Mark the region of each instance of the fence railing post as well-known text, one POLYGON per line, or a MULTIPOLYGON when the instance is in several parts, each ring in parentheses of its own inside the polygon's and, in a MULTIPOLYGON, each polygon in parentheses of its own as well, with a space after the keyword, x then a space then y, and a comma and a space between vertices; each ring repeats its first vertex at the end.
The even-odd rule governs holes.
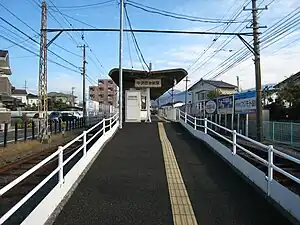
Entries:
POLYGON ((4 147, 7 147, 7 143, 8 129, 8 123, 5 123, 4 126, 4 147))
POLYGON ((83 155, 86 156, 87 150, 87 143, 86 145, 87 139, 87 132, 85 131, 83 131, 83 155))
POLYGON ((109 127, 111 131, 112 125, 112 117, 110 117, 109 122, 109 127))
POLYGON ((197 130, 197 119, 195 115, 194 120, 194 129, 197 130))
POLYGON ((204 118, 204 131, 206 135, 207 133, 207 118, 204 118))
POLYGON ((185 123, 187 123, 187 113, 185 111, 185 123))
POLYGON ((103 134, 107 133, 106 132, 106 119, 104 117, 103 122, 103 134))
POLYGON ((54 131, 56 135, 57 131, 57 121, 55 119, 54 128, 55 131, 54 131))
POLYGON ((64 181, 63 170, 63 147, 61 146, 58 147, 59 153, 58 161, 59 173, 59 184, 62 185, 64 181))
POLYGON ((58 123, 59 127, 59 133, 63 132, 62 131, 62 123, 61 125, 62 121, 60 119, 59 121, 59 125, 58 123))
POLYGON ((24 141, 28 140, 27 139, 27 122, 22 123, 24 124, 24 141))
POLYGON ((31 122, 32 126, 32 140, 36 139, 35 138, 35 125, 34 121, 31 122))
POLYGON ((293 122, 291 122, 290 133, 291 133, 290 140, 292 146, 293 144, 293 122))
POLYGON ((18 140, 18 122, 16 122, 15 125, 15 142, 19 141, 18 140))
POLYGON ((271 190, 271 183, 273 179, 273 158, 274 160, 273 153, 273 145, 269 145, 268 148, 268 182, 267 193, 269 197, 271 190))
POLYGON ((272 122, 272 139, 274 143, 275 140, 275 122, 272 122))
POLYGON ((236 130, 233 130, 233 134, 232 132, 233 136, 233 150, 232 154, 235 155, 236 155, 236 149, 237 145, 236 147, 237 141, 237 137, 236 132, 237 134, 236 130))

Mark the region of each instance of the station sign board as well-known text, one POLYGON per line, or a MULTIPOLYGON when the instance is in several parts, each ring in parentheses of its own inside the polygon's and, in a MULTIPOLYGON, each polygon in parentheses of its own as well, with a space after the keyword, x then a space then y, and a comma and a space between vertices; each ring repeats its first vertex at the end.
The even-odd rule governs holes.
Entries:
POLYGON ((161 79, 135 79, 135 87, 138 88, 160 88, 162 86, 161 83, 161 79))
POLYGON ((217 109, 217 105, 215 100, 210 100, 206 102, 205 105, 205 112, 208 114, 212 114, 216 113, 217 109))
POLYGON ((219 97, 217 100, 217 113, 220 114, 233 114, 234 112, 234 96, 225 96, 223 97, 219 97))
POLYGON ((255 91, 251 91, 251 92, 240 93, 235 95, 234 97, 235 103, 235 113, 238 114, 252 114, 256 112, 256 93, 255 91))

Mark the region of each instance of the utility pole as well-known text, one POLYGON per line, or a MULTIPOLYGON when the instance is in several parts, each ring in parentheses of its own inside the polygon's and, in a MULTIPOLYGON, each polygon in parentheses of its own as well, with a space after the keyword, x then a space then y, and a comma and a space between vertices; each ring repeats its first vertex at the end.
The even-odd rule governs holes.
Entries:
MULTIPOLYGON (((257 0, 252 0, 252 9, 251 7, 253 21, 252 26, 253 31, 254 49, 253 47, 254 53, 255 72, 256 88, 256 112, 257 132, 257 139, 258 141, 262 141, 262 93, 261 74, 260 53, 260 51, 259 28, 263 28, 265 27, 260 27, 258 22, 258 18, 257 14, 259 10, 266 10, 267 8, 268 7, 262 8, 257 8, 257 0)), ((246 10, 245 7, 244 10, 246 10)))
POLYGON ((176 79, 175 78, 174 76, 173 81, 173 85, 171 90, 172 102, 172 109, 174 106, 174 87, 177 83, 176 79))
POLYGON ((72 106, 75 106, 75 102, 74 91, 75 87, 70 88, 72 89, 72 94, 71 92, 72 98, 72 106))
POLYGON ((124 0, 120 0, 120 28, 119 47, 119 128, 122 129, 123 117, 123 95, 123 76, 122 65, 123 47, 123 39, 124 21, 124 0))
POLYGON ((47 6, 45 1, 43 1, 41 6, 42 10, 41 21, 41 27, 40 50, 39 73, 38 92, 38 96, 39 102, 38 106, 39 116, 39 122, 38 132, 40 141, 42 142, 46 139, 50 139, 48 131, 48 109, 47 86, 47 33, 45 29, 47 29, 47 6))
MULTIPOLYGON (((149 87, 145 90, 147 90, 147 118, 148 116, 147 121, 150 122, 151 122, 151 109, 150 111, 151 105, 151 95, 150 91, 151 93, 151 88, 149 87)), ((148 77, 152 76, 151 75, 152 69, 152 63, 149 63, 149 68, 148 77)))
POLYGON ((240 92, 240 83, 239 76, 237 76, 237 91, 240 92))
POLYGON ((25 83, 24 88, 26 92, 27 90, 27 80, 25 80, 25 83))
MULTIPOLYGON (((82 68, 82 76, 83 78, 82 83, 83 81, 82 86, 82 92, 83 100, 82 98, 83 104, 83 120, 84 126, 85 128, 86 120, 86 106, 85 87, 86 71, 86 62, 87 64, 86 57, 86 47, 88 47, 84 44, 83 46, 78 46, 78 47, 83 49, 82 68)), ((82 36, 82 41, 84 38, 82 34, 82 36)))
POLYGON ((187 98, 188 92, 187 94, 188 90, 188 82, 191 80, 188 80, 188 76, 186 76, 185 83, 185 113, 187 113, 187 98))

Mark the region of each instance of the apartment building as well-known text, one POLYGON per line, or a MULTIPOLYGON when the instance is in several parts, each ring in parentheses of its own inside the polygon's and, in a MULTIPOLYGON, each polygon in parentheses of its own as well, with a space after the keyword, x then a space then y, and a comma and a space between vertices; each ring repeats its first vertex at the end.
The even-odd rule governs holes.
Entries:
POLYGON ((116 106, 117 90, 117 85, 110 79, 99 79, 98 82, 98 86, 90 86, 89 89, 89 95, 90 99, 96 101, 100 103, 100 104, 116 106))

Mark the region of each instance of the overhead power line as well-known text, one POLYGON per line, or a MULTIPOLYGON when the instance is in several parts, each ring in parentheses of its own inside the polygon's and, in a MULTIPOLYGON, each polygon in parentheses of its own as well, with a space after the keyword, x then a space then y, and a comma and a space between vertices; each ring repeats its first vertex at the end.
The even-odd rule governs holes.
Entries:
MULTIPOLYGON (((81 37, 82 41, 84 41, 84 42, 88 47, 98 63, 99 63, 100 67, 104 69, 101 73, 105 73, 105 69, 104 67, 97 56, 93 51, 91 47, 83 37, 83 33, 78 35, 82 36, 81 37)), ((72 24, 64 15, 58 8, 59 7, 56 7, 52 0, 49 0, 56 9, 58 12, 59 13, 61 14, 64 19, 71 28, 74 28, 72 24)), ((94 64, 94 62, 92 59, 91 62, 92 60, 94 64)), ((89 55, 88 58, 90 58, 89 55)))
MULTIPOLYGON (((19 32, 21 33, 32 41, 38 45, 39 45, 39 42, 34 39, 18 28, 0 16, 0 19, 6 23, 10 26, 15 29, 19 32)), ((49 49, 48 50, 48 51, 60 59, 72 66, 76 68, 78 68, 77 66, 65 59, 56 53, 49 49)))
MULTIPOLYGON (((0 15, 0 19, 6 23, 13 28, 21 33, 35 43, 39 45, 40 43, 36 40, 34 39, 24 32, 9 22, 2 17, 0 15)), ((58 58, 62 60, 72 66, 76 68, 77 68, 79 67, 75 65, 62 57, 56 53, 49 49, 48 48, 48 52, 52 53, 54 55, 58 58)))
POLYGON ((244 22, 236 21, 228 21, 217 19, 204 18, 187 15, 175 13, 163 10, 158 9, 153 7, 148 6, 132 1, 128 0, 126 4, 131 6, 142 10, 147 12, 152 13, 158 14, 163 16, 172 17, 172 18, 186 20, 194 22, 211 23, 226 23, 224 24, 231 23, 242 23, 244 22))
MULTIPOLYGON (((297 18, 293 18, 292 13, 296 13, 299 14, 300 12, 293 10, 293 11, 278 21, 268 29, 264 35, 262 35, 262 39, 261 44, 262 49, 260 50, 263 50, 278 42, 300 28, 299 15, 297 18), (279 23, 280 21, 284 21, 283 23, 279 23), (297 24, 295 26, 295 22, 296 20, 297 24), (282 31, 279 34, 278 31, 282 31), (266 37, 270 37, 271 38, 266 38, 266 37), (285 33, 288 32, 287 34, 285 33)), ((215 71, 219 71, 216 74, 211 77, 211 79, 214 79, 225 73, 231 69, 242 63, 251 57, 252 54, 246 49, 248 48, 243 48, 238 51, 238 52, 227 59, 216 68, 205 75, 203 76, 206 76, 210 74, 215 71)))
MULTIPOLYGON (((2 7, 14 17, 19 21, 22 23, 31 30, 39 36, 40 36, 40 33, 38 32, 30 26, 23 20, 10 10, 6 7, 0 2, 0 6, 2 7)), ((63 50, 67 52, 76 56, 80 56, 78 54, 74 53, 59 45, 55 43, 52 44, 63 50)), ((31 0, 38 6, 36 7, 41 8, 39 4, 34 0, 31 0)))
MULTIPOLYGON (((39 57, 39 54, 25 47, 20 44, 18 44, 18 43, 11 40, 12 39, 7 38, 4 36, 0 34, 0 37, 4 39, 9 42, 10 42, 26 51, 31 53, 38 57, 39 57)), ((66 66, 52 60, 47 59, 49 60, 48 61, 57 65, 64 68, 76 73, 80 73, 80 72, 66 66)))
MULTIPOLYGON (((201 78, 208 76, 209 75, 213 75, 208 79, 214 79, 220 76, 236 66, 242 63, 252 56, 252 55, 246 47, 243 47, 237 51, 229 57, 223 62, 218 65, 218 66, 207 73, 201 78)), ((272 31, 274 25, 269 28, 266 31, 262 36, 262 39, 267 35, 272 31)), ((275 2, 274 0, 268 4, 268 6, 275 2)), ((271 32, 271 35, 271 36, 276 34, 277 33, 271 32)), ((275 23, 276 24, 278 24, 278 22, 284 20, 284 18, 275 23)), ((262 42, 262 47, 267 43, 262 42)), ((261 5, 263 2, 260 3, 260 4, 261 5)), ((251 41, 250 45, 252 43, 251 41)))
POLYGON ((131 23, 128 15, 127 9, 128 8, 124 7, 125 13, 125 15, 127 19, 132 35, 134 39, 134 41, 137 47, 139 52, 142 59, 142 60, 148 69, 149 71, 150 69, 148 65, 147 62, 146 62, 144 57, 139 46, 135 35, 133 31, 131 23))
MULTIPOLYGON (((195 73, 197 71, 210 61, 213 57, 219 53, 219 51, 215 51, 208 59, 205 60, 205 59, 200 62, 196 68, 192 69, 191 74, 195 73)), ((217 41, 220 37, 222 35, 218 35, 204 52, 198 57, 194 63, 189 66, 188 70, 195 66, 197 62, 201 59, 204 54, 208 52, 208 51, 217 41)), ((243 6, 247 5, 252 1, 246 0, 240 7, 236 10, 231 18, 231 20, 235 20, 241 14, 243 10, 243 6)), ((218 49, 222 49, 226 47, 235 37, 234 35, 228 42, 227 40, 231 37, 227 37, 223 42, 221 45, 219 45, 218 49)), ((222 31, 223 32, 224 32, 229 28, 231 24, 227 24, 222 31)), ((235 32, 243 25, 241 24, 233 31, 235 32)), ((247 16, 247 18, 243 21, 247 21, 251 14, 247 16)), ((243 28, 238 32, 240 32, 245 28, 243 28)))
MULTIPOLYGON (((64 9, 80 9, 84 8, 95 7, 103 5, 108 3, 115 2, 115 0, 107 0, 107 1, 91 4, 82 5, 66 6, 55 6, 55 8, 64 9)), ((52 7, 54 6, 50 6, 48 7, 52 7)))

